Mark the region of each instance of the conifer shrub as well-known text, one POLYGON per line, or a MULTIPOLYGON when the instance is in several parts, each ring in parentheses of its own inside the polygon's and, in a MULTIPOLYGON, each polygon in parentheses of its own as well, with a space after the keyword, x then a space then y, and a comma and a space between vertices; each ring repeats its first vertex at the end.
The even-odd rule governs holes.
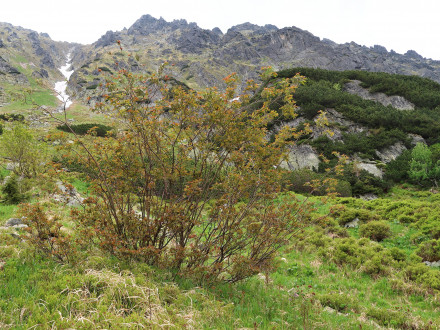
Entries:
POLYGON ((428 240, 430 241, 423 242, 421 243, 416 251, 416 254, 421 257, 423 261, 427 261, 431 262, 438 261, 440 260, 440 240, 428 240))
MULTIPOLYGON (((283 179, 283 184, 290 190, 298 193, 302 193, 311 194, 319 196, 323 196, 327 194, 330 187, 330 183, 325 181, 326 175, 322 173, 317 173, 309 169, 305 168, 296 170, 286 173, 283 179), (318 186, 311 184, 314 182, 321 182, 318 186)), ((341 197, 352 197, 351 187, 350 183, 344 180, 337 180, 337 182, 331 187, 337 195, 341 197)))
POLYGON ((3 194, 4 202, 7 204, 18 204, 26 200, 28 196, 22 191, 24 187, 19 187, 21 186, 18 178, 16 175, 12 175, 7 178, 7 179, 4 185, 3 185, 1 189, 3 194))
POLYGON ((390 226, 387 222, 383 221, 371 221, 369 222, 361 225, 359 229, 359 233, 361 237, 365 237, 375 241, 379 242, 391 236, 391 231, 390 226))
POLYGON ((377 217, 374 213, 366 209, 360 208, 345 207, 335 212, 334 211, 333 216, 338 222, 341 226, 346 224, 356 219, 357 219, 361 222, 368 222, 368 221, 376 219, 377 217))
POLYGON ((403 214, 403 215, 398 216, 397 220, 401 223, 405 223, 406 224, 416 222, 417 220, 414 216, 408 215, 403 214))
POLYGON ((389 250, 389 251, 392 257, 395 261, 405 261, 406 259, 406 255, 404 251, 396 247, 394 247, 389 250))
POLYGON ((100 137, 104 137, 108 135, 113 129, 113 128, 102 124, 90 123, 83 123, 85 124, 70 125, 66 124, 60 125, 56 128, 62 131, 70 133, 73 131, 75 134, 82 135, 90 134, 95 135, 100 137))

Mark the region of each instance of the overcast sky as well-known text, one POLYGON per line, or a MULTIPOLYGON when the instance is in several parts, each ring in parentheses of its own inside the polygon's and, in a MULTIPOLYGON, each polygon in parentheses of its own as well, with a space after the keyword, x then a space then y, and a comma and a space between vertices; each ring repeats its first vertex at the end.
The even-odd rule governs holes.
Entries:
POLYGON ((211 29, 217 26, 225 33, 231 26, 249 21, 258 25, 273 24, 280 28, 294 26, 308 31, 321 38, 327 38, 339 43, 354 41, 359 44, 369 46, 376 44, 382 45, 399 53, 404 53, 411 48, 425 57, 440 60, 440 0, 432 0, 276 0, 224 0, 220 1, 202 0, 83 0, 62 1, 58 0, 1 0, 0 21, 47 33, 55 40, 77 42, 87 44, 95 41, 108 30, 117 31, 130 26, 142 15, 149 14, 157 18, 162 17, 168 21, 183 18, 190 22, 195 22, 202 28, 211 29))

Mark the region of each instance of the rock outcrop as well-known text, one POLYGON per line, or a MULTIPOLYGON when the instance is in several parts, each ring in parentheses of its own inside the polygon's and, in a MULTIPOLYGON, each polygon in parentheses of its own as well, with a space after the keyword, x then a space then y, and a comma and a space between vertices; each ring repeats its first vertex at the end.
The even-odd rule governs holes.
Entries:
POLYGON ((408 150, 402 142, 398 142, 386 148, 379 151, 377 149, 376 154, 381 161, 385 163, 389 163, 390 161, 394 160, 404 152, 402 151, 408 150))
POLYGON ((294 170, 306 168, 313 170, 317 170, 319 166, 320 161, 319 156, 315 150, 309 145, 303 144, 299 145, 291 146, 286 160, 282 161, 279 167, 290 170, 294 170))
POLYGON ((391 106, 399 110, 414 110, 415 106, 411 102, 407 101, 404 97, 395 95, 393 96, 388 96, 383 93, 372 93, 367 90, 361 86, 361 81, 354 80, 345 84, 344 90, 348 92, 359 96, 367 100, 372 100, 380 103, 385 106, 391 106))

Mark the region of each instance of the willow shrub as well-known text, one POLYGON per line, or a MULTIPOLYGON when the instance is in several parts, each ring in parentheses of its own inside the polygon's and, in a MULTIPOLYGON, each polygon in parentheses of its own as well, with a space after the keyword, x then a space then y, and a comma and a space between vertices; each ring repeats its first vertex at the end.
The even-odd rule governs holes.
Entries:
MULTIPOLYGON (((116 75, 108 77, 103 94, 103 102, 97 104, 97 110, 111 114, 116 122, 113 126, 120 128, 116 136, 103 138, 83 137, 72 147, 71 159, 76 163, 82 163, 93 187, 94 197, 85 200, 84 209, 76 210, 75 217, 84 227, 83 238, 120 257, 137 260, 172 269, 177 273, 195 276, 200 281, 219 279, 232 282, 272 269, 274 254, 299 230, 304 219, 308 219, 311 206, 293 198, 287 203, 275 203, 275 198, 280 191, 281 173, 277 168, 291 144, 302 134, 287 126, 279 130, 274 139, 268 139, 267 125, 279 114, 271 110, 276 102, 283 105, 279 109, 284 117, 294 118, 296 108, 292 95, 304 78, 300 76, 276 81, 263 87, 249 81, 245 92, 237 97, 235 74, 225 78, 227 89, 223 93, 213 87, 198 93, 174 84, 161 68, 158 73, 148 76, 135 74, 122 70, 116 75), (261 93, 262 103, 256 110, 251 97, 256 92, 261 93)), ((266 82, 274 73, 266 69, 261 77, 266 82)))

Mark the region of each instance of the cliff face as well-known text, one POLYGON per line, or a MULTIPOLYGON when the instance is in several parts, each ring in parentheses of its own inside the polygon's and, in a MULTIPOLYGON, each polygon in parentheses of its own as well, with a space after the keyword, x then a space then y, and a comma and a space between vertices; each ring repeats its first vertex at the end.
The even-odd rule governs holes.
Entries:
MULTIPOLYGON (((99 65, 103 64, 110 65, 115 59, 105 53, 118 51, 116 41, 120 40, 124 50, 136 56, 126 65, 135 71, 143 67, 145 71, 154 70, 160 63, 167 61, 175 63, 175 77, 185 82, 190 86, 196 88, 222 84, 222 78, 232 72, 237 72, 244 81, 250 78, 257 78, 260 67, 269 65, 277 69, 301 66, 334 70, 355 70, 378 71, 426 77, 440 82, 440 62, 424 58, 412 50, 403 55, 387 51, 383 46, 366 47, 354 43, 338 44, 326 39, 321 39, 306 31, 293 27, 279 29, 272 25, 259 26, 251 23, 245 23, 232 27, 224 34, 218 27, 211 30, 202 29, 195 23, 189 23, 185 20, 166 21, 162 18, 157 19, 149 15, 144 15, 129 28, 116 32, 109 31, 92 45, 78 49, 74 61, 78 67, 90 65, 93 61, 99 65)), ((77 81, 86 81, 78 76, 90 76, 91 71, 76 72, 77 81)), ((82 88, 71 84, 72 88, 78 91, 82 88)))

